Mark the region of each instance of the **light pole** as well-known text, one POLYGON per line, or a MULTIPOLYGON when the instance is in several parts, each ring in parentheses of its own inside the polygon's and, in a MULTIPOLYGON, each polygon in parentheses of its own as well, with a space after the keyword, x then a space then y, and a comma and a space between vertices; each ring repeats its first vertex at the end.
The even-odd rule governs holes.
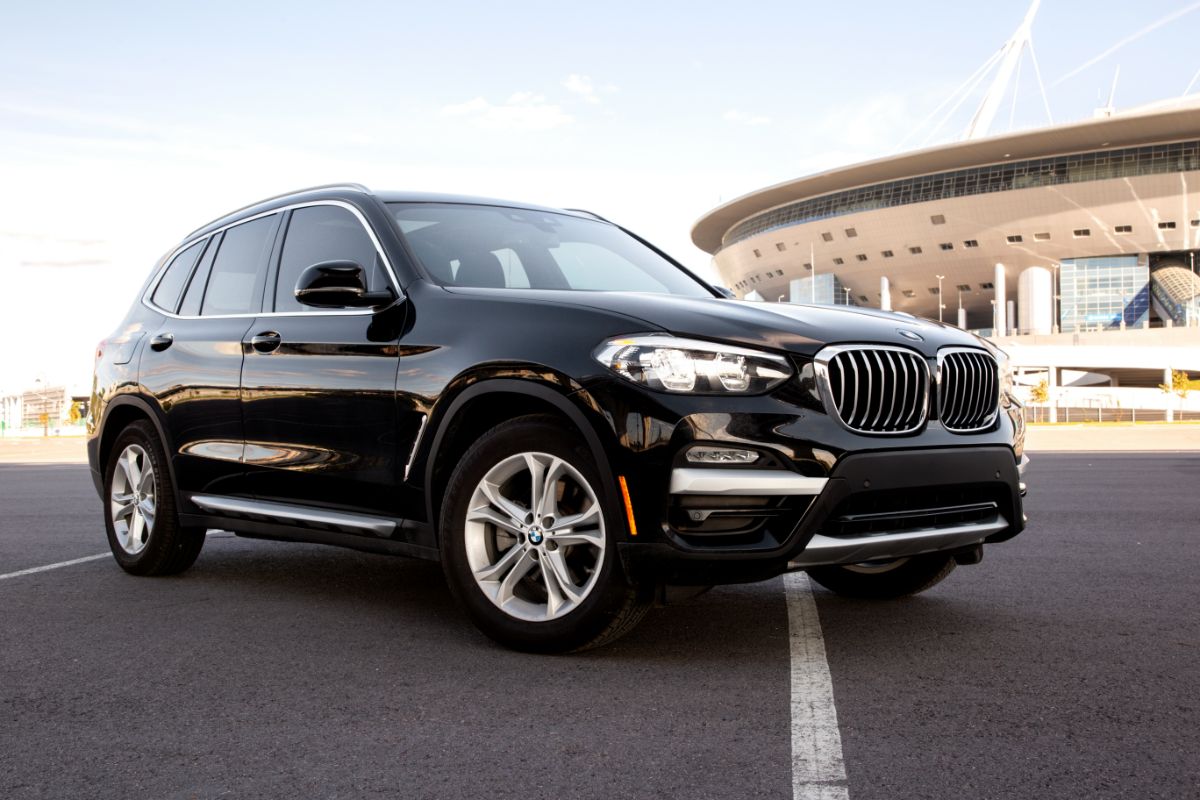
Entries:
MULTIPOLYGON (((939 314, 938 316, 939 322, 943 322, 943 312, 944 306, 942 290, 942 282, 945 276, 940 274, 935 276, 938 281, 938 308, 939 314)), ((961 293, 960 295, 960 306, 961 304, 961 293)))
POLYGON ((849 287, 844 287, 843 292, 844 290, 845 296, 845 305, 849 307, 849 298, 851 290, 849 287))
POLYGON ((1060 294, 1059 291, 1059 273, 1060 263, 1056 262, 1052 264, 1054 271, 1054 283, 1052 292, 1053 312, 1053 316, 1052 333, 1058 334, 1060 330, 1059 307, 1060 294))
POLYGON ((48 438, 49 415, 47 393, 47 383, 41 378, 35 378, 35 385, 40 385, 39 393, 41 401, 41 414, 43 422, 43 436, 48 438))

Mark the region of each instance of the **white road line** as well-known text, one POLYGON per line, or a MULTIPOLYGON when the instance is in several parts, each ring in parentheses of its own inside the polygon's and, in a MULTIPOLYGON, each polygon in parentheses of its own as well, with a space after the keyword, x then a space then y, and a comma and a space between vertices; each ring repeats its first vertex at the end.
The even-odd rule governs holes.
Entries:
POLYGON ((829 668, 817 610, 807 575, 801 571, 784 574, 785 596, 788 610, 791 666, 791 727, 793 794, 794 800, 848 800, 845 767, 829 668))
POLYGON ((106 552, 101 554, 93 555, 71 560, 27 569, 5 574, 0 574, 0 580, 18 577, 42 572, 59 568, 71 566, 104 558, 111 557, 111 553, 106 552))

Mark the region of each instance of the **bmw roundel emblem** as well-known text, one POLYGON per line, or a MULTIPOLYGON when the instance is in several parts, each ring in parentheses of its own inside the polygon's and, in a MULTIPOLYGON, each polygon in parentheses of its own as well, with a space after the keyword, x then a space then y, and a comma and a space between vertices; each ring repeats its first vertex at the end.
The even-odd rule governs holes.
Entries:
POLYGON ((902 336, 912 341, 920 342, 924 341, 922 336, 915 332, 905 329, 897 329, 897 332, 902 336))

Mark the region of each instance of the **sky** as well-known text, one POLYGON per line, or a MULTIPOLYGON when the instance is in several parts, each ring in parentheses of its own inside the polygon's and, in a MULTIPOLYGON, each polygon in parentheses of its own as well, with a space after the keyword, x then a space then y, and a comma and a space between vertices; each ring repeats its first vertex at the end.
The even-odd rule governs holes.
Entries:
MULTIPOLYGON (((690 227, 707 210, 745 193, 814 172, 960 137, 983 90, 935 132, 922 122, 1011 36, 1025 15, 1028 2, 623 2, 601 4, 414 2, 381 3, 22 3, 6 7, 0 43, 0 393, 31 387, 36 379, 87 390, 95 344, 116 327, 157 259, 200 224, 262 197, 326 182, 356 181, 378 188, 463 193, 592 210, 640 233, 693 269, 715 279, 709 256, 691 245, 690 227)), ((1033 27, 1033 42, 1054 123, 1085 119, 1107 99, 1118 64, 1117 109, 1182 95, 1200 71, 1200 3, 1178 0, 1108 3, 1044 0, 1033 27)), ((996 118, 993 133, 1048 124, 1045 106, 1027 57, 1017 87, 996 118)))

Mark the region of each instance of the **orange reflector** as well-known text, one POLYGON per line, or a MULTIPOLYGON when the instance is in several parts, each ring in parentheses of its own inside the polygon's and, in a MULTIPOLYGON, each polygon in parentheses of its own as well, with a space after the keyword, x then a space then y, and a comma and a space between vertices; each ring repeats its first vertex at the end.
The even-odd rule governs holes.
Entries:
POLYGON ((623 476, 618 476, 619 483, 622 493, 631 536, 637 536, 637 530, 631 501, 625 477, 623 476))

